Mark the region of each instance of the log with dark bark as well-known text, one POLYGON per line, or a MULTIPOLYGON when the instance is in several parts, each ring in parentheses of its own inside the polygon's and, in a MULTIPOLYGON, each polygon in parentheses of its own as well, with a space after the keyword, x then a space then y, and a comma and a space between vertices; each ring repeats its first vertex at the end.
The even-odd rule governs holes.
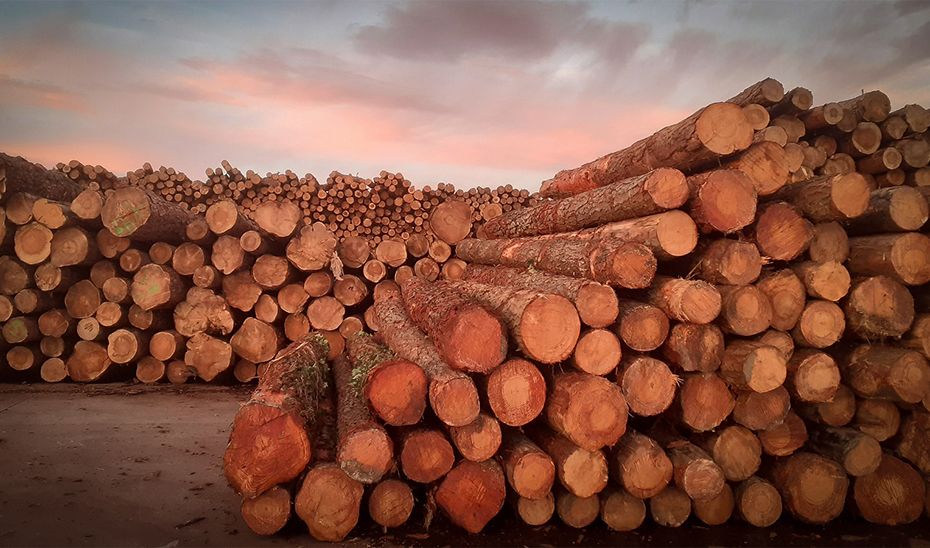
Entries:
POLYGON ((4 171, 5 193, 10 194, 21 192, 28 192, 32 194, 54 200, 69 202, 78 196, 85 189, 78 183, 70 179, 67 175, 55 170, 48 170, 37 164, 32 163, 21 157, 14 157, 0 152, 0 171, 4 171))
POLYGON ((174 203, 167 202, 153 193, 137 187, 128 186, 114 190, 107 198, 101 212, 101 221, 112 234, 118 237, 131 237, 137 241, 153 242, 158 241, 177 243, 183 241, 187 224, 197 217, 194 214, 174 203))

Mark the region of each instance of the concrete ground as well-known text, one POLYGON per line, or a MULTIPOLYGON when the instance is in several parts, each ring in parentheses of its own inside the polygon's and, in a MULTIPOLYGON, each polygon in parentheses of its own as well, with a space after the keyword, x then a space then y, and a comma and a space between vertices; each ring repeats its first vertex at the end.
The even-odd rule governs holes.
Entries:
MULTIPOLYGON (((160 547, 207 545, 217 546, 313 545, 299 523, 292 523, 282 535, 270 538, 256 537, 238 516, 239 499, 227 486, 222 474, 222 457, 231 420, 239 404, 248 397, 249 387, 89 385, 0 385, 0 546, 137 546, 160 547)), ((411 526, 385 535, 368 524, 359 527, 348 540, 355 545, 599 545, 870 545, 930 547, 930 527, 926 519, 902 529, 874 527, 847 516, 826 528, 799 526, 785 519, 769 530, 757 530, 735 522, 725 528, 707 528, 690 519, 685 529, 663 529, 647 523, 637 532, 622 535, 609 532, 600 523, 582 531, 554 525, 532 528, 515 523, 507 511, 490 523, 483 535, 465 535, 437 516, 428 533, 421 528, 422 516, 418 510, 411 526)))

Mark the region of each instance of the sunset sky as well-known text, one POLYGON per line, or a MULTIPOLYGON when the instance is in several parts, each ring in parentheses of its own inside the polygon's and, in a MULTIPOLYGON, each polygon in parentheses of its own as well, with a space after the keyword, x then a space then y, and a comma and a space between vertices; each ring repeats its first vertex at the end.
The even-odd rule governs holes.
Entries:
POLYGON ((311 172, 322 180, 332 169, 372 177, 382 169, 401 171, 417 185, 452 182, 461 187, 511 185, 532 190, 559 169, 572 167, 630 143, 684 117, 710 101, 726 99, 766 75, 814 91, 815 104, 852 97, 864 89, 883 89, 895 107, 914 102, 930 105, 930 2, 780 1, 505 2, 501 1, 309 2, 0 2, 0 150, 48 165, 73 159, 106 166, 120 175, 145 163, 176 167, 196 179, 225 158, 243 170, 311 172))

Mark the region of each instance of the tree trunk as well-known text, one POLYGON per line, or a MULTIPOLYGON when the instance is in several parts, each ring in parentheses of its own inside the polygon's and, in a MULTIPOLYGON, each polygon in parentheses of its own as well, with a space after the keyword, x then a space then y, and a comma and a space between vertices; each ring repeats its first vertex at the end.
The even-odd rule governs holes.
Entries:
POLYGON ((849 475, 856 477, 872 474, 878 467, 882 459, 882 449, 878 442, 872 437, 852 428, 815 428, 810 433, 810 447, 818 453, 840 463, 849 475))
POLYGON ((654 522, 659 525, 665 527, 680 527, 687 520, 691 513, 691 499, 680 489, 674 486, 670 486, 650 499, 649 504, 650 514, 654 522))
POLYGON ((195 214, 172 203, 167 202, 155 194, 137 187, 128 186, 113 191, 107 198, 101 212, 101 220, 106 228, 117 237, 131 237, 136 241, 154 242, 159 241, 178 243, 182 241, 188 223, 196 218, 195 214))
POLYGON ((793 411, 789 412, 781 423, 773 425, 757 434, 764 452, 768 455, 776 457, 785 457, 793 454, 804 446, 808 438, 806 426, 803 420, 793 411))
POLYGON ((752 223, 756 213, 757 195, 751 179, 739 170, 715 170, 687 177, 691 197, 689 201, 690 215, 703 232, 719 231, 725 234, 739 230, 752 223))
POLYGON ((729 485, 724 484, 723 489, 715 496, 708 499, 698 500, 693 501, 693 508, 695 516, 702 522, 707 525, 712 526, 722 525, 728 521, 732 515, 735 507, 735 497, 732 489, 729 485))
POLYGON ((557 493, 556 498, 556 511, 561 521, 572 528, 583 529, 592 523, 598 518, 600 507, 599 497, 596 494, 589 497, 580 498, 567 491, 559 489, 557 493))
POLYGON ((813 236, 813 228, 811 224, 796 207, 786 202, 770 202, 763 205, 760 209, 757 221, 754 226, 752 237, 761 253, 765 256, 775 260, 786 261, 794 260, 807 250, 813 236))
POLYGON ((783 187, 780 191, 774 194, 773 198, 789 202, 803 212, 806 217, 815 222, 843 221, 855 218, 865 213, 869 205, 869 186, 864 177, 857 173, 825 175, 783 187))
POLYGON ((393 464, 393 444, 384 428, 372 418, 360 386, 353 383, 356 373, 349 362, 338 357, 333 366, 333 376, 336 384, 338 406, 337 423, 338 432, 337 461, 341 469, 351 478, 363 484, 377 483, 393 464))
POLYGON ((644 355, 636 355, 625 358, 618 369, 617 380, 625 400, 631 412, 640 416, 655 416, 666 410, 674 400, 679 378, 673 374, 664 362, 644 355))
POLYGON ((758 471, 761 464, 762 447, 760 441, 753 432, 744 427, 737 425, 730 425, 717 432, 710 433, 700 440, 700 446, 707 451, 714 461, 720 468, 728 481, 737 482, 748 479, 758 471))
POLYGON ((385 528, 399 527, 408 521, 413 510, 415 502, 413 492, 407 483, 398 479, 390 478, 381 481, 371 490, 368 501, 368 514, 376 523, 385 528))
POLYGON ((551 457, 518 430, 507 431, 503 439, 500 456, 502 465, 508 482, 512 489, 522 498, 532 500, 546 499, 549 495, 555 478, 555 465, 551 457))
POLYGON ((403 436, 399 458, 400 467, 406 477, 412 481, 419 483, 431 483, 438 480, 444 476, 452 469, 455 459, 453 448, 444 434, 437 430, 422 428, 406 432, 403 436))
POLYGON ((773 314, 770 302, 766 294, 751 284, 742 286, 716 286, 721 296, 722 302, 719 322, 723 331, 734 335, 747 336, 757 335, 767 329, 770 325, 773 314))
POLYGON ((777 522, 782 512, 782 499, 777 489, 769 482, 757 476, 753 476, 740 484, 735 492, 736 511, 742 519, 751 525, 762 528, 770 526, 777 522))
POLYGON ((842 336, 845 330, 846 322, 842 309, 834 303, 822 300, 812 300, 807 302, 795 327, 792 332, 795 342, 800 346, 815 348, 826 348, 836 343, 842 336))
POLYGON ((295 512, 305 523, 314 539, 326 542, 341 542, 357 524, 364 491, 363 485, 347 476, 335 463, 324 462, 312 466, 303 480, 294 502, 295 512))
POLYGON ((853 497, 859 513, 867 522, 889 526, 911 523, 919 519, 924 510, 926 487, 922 477, 913 467, 901 460, 887 454, 881 456, 880 464, 873 473, 855 478, 853 489, 853 497), (894 496, 889 496, 890 489, 894 489, 894 496))
POLYGON ((388 349, 374 342, 367 334, 362 332, 347 338, 346 354, 358 376, 361 392, 373 410, 385 423, 396 426, 409 425, 419 422, 425 409, 428 386, 428 379, 423 369, 416 364, 405 359, 395 357, 388 349))
POLYGON ((930 237, 919 233, 910 232, 902 234, 888 234, 850 238, 849 243, 849 257, 848 268, 854 275, 884 275, 904 284, 914 286, 930 283, 930 237))
POLYGON ((282 529, 291 518, 291 496, 287 489, 281 486, 276 486, 254 498, 244 498, 240 507, 240 512, 248 527, 256 534, 266 536, 273 535, 282 529))
POLYGON ((775 347, 755 341, 742 339, 732 341, 725 347, 720 373, 722 378, 739 390, 750 390, 762 393, 776 389, 784 383, 786 376, 786 360, 784 355, 775 347))
POLYGON ((677 366, 685 372, 713 372, 718 369, 722 360, 724 348, 724 336, 718 327, 713 324, 678 323, 673 325, 665 342, 662 347, 661 352, 668 362, 677 366))
POLYGON ((480 413, 478 417, 471 423, 465 426, 449 427, 449 436, 457 450, 465 459, 475 462, 481 462, 491 458, 497 453, 502 441, 502 435, 500 425, 496 419, 485 413, 480 413))
POLYGON ((626 345, 632 349, 641 352, 647 352, 660 347, 669 335, 669 320, 665 313, 656 306, 631 300, 625 300, 620 307, 619 324, 616 329, 617 333, 626 345))
POLYGON ((780 387, 765 393, 749 391, 742 391, 738 393, 733 410, 733 419, 736 423, 756 432, 762 431, 774 425, 782 422, 788 414, 791 405, 789 393, 784 387, 780 387))
POLYGON ((527 433, 533 441, 539 445, 552 459, 555 465, 557 476, 560 481, 561 485, 577 496, 586 497, 593 495, 601 491, 606 487, 608 480, 608 471, 606 458, 601 450, 589 451, 574 444, 567 438, 543 426, 539 425, 528 429, 527 433))
POLYGON ((619 338, 610 331, 603 329, 594 329, 583 332, 576 345, 571 360, 572 365, 580 371, 596 375, 606 375, 615 369, 621 360, 622 354, 619 338))
POLYGON ((859 397, 884 399, 902 403, 919 403, 930 390, 930 367, 925 359, 919 352, 893 346, 860 345, 846 358, 843 370, 843 380, 859 397))
POLYGON ((0 169, 4 174, 6 193, 11 194, 21 192, 28 192, 35 195, 54 200, 69 202, 74 199, 84 190, 81 185, 71 179, 66 175, 56 170, 48 170, 37 164, 32 163, 21 157, 15 157, 0 153, 0 169))
POLYGON ((699 276, 704 280, 714 284, 745 285, 755 282, 760 275, 763 262, 758 249, 752 242, 745 242, 731 239, 721 238, 711 241, 707 247, 699 255, 696 268, 699 276))
POLYGON ((678 397, 681 410, 681 421, 693 430, 697 432, 709 431, 717 427, 730 415, 734 408, 734 397, 724 381, 714 373, 701 373, 687 376, 679 391, 678 397))
POLYGON ((633 496, 622 490, 613 490, 601 496, 600 518, 611 531, 625 532, 635 530, 642 524, 645 518, 646 508, 642 500, 633 496))
POLYGON ((875 276, 854 281, 844 308, 847 322, 854 333, 867 340, 878 337, 896 337, 904 334, 912 323, 915 315, 914 299, 908 290, 901 284, 886 276, 875 276))
POLYGON ((661 276, 657 276, 648 293, 649 302, 662 310, 668 317, 679 321, 703 324, 713 321, 721 311, 721 298, 718 290, 706 282, 661 276))
POLYGON ((627 405, 619 387, 615 384, 603 378, 583 373, 568 372, 555 375, 550 386, 550 392, 546 408, 546 415, 548 422, 555 430, 583 448, 592 451, 614 444, 625 432, 628 412, 627 405))

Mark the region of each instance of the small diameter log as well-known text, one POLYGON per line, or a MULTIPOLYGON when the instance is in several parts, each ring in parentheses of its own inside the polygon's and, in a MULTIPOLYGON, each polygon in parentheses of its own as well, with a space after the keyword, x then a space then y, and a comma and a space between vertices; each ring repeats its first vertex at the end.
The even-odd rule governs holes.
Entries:
POLYGON ((31 284, 31 279, 33 275, 33 270, 8 255, 0 255, 0 294, 12 296, 26 287, 31 284))
POLYGON ((910 232, 902 234, 888 234, 853 238, 849 240, 850 250, 848 267, 852 273, 859 275, 885 275, 907 285, 922 285, 930 282, 930 237, 923 234, 910 232))
POLYGON ((746 480, 757 472, 761 464, 762 445, 754 433, 748 429, 738 425, 731 425, 708 435, 702 439, 700 444, 709 454, 722 471, 727 480, 735 482, 746 480))
POLYGON ((772 113, 776 115, 787 114, 800 114, 810 109, 813 103, 813 96, 811 92, 805 88, 801 87, 797 87, 784 94, 783 98, 769 108, 772 113))
MULTIPOLYGON (((804 285, 808 296, 836 302, 848 293, 850 285, 850 275, 846 268, 837 261, 821 262, 807 261, 793 264, 792 268, 804 285)), ((928 239, 928 250, 930 250, 930 239, 928 239)))
POLYGON ((340 241, 337 247, 338 256, 346 267, 353 268, 360 268, 369 258, 371 254, 371 247, 369 243, 365 238, 353 235, 345 238, 340 241))
POLYGON ((412 278, 400 285, 406 310, 412 321, 433 340, 444 360, 455 369, 472 372, 487 373, 494 369, 507 357, 507 334, 500 320, 479 304, 468 299, 466 295, 444 282, 431 283, 419 278, 412 278))
POLYGON ((92 317, 84 318, 77 322, 75 332, 81 340, 92 341, 101 341, 105 338, 107 334, 97 320, 92 317))
POLYGON ((269 247, 268 241, 263 237, 261 233, 256 230, 248 230, 239 235, 239 243, 241 248, 246 252, 255 255, 260 255, 266 253, 269 247))
POLYGON ((926 358, 918 352, 894 346, 860 345, 846 358, 843 374, 844 381, 859 397, 884 399, 905 403, 919 403, 930 390, 930 370, 926 358))
POLYGON ((657 276, 654 281, 648 293, 649 302, 663 311, 668 317, 679 321, 703 324, 711 322, 719 315, 721 308, 721 296, 715 287, 703 281, 657 276))
POLYGON ((804 446, 808 439, 808 435, 805 423, 799 416, 790 410, 783 421, 759 432, 758 436, 764 452, 768 455, 779 457, 789 456, 804 446))
POLYGON ((557 491, 556 500, 556 512, 562 522, 572 528, 581 529, 588 526, 596 520, 599 514, 600 508, 600 501, 598 496, 594 495, 584 498, 578 497, 567 491, 561 489, 557 491))
POLYGON ((378 332, 386 344, 398 356, 417 364, 425 371, 430 382, 429 395, 431 407, 441 421, 450 426, 461 426, 471 423, 479 414, 479 403, 477 390, 472 379, 462 372, 453 370, 443 362, 438 352, 427 337, 417 329, 407 316, 398 296, 394 296, 375 303, 374 310, 379 328, 378 332))
POLYGON ((465 426, 449 427, 449 436, 457 450, 465 459, 476 462, 480 462, 491 458, 497 453, 502 441, 502 435, 499 422, 491 416, 482 412, 473 422, 465 426))
POLYGON ((187 350, 184 357, 184 362, 196 371, 198 376, 205 381, 209 382, 231 367, 233 362, 233 351, 231 345, 224 341, 199 332, 187 341, 187 350))
MULTIPOLYGON (((930 313, 923 313, 916 316, 911 328, 905 336, 900 341, 901 346, 917 351, 922 353, 924 357, 930 359, 930 313)), ((42 330, 42 318, 40 315, 39 322, 40 330, 42 330)))
POLYGON ((608 470, 607 461, 603 452, 599 451, 589 451, 579 447, 566 438, 545 427, 539 426, 528 430, 528 435, 552 458, 560 484, 577 496, 582 497, 591 496, 601 491, 606 487, 608 480, 608 470))
POLYGON ((259 298, 254 308, 254 317, 259 320, 268 324, 273 324, 280 318, 280 308, 272 295, 262 294, 259 298))
POLYGON ((415 276, 431 282, 438 279, 441 271, 440 266, 432 259, 427 256, 416 261, 413 268, 415 276))
POLYGON ((789 171, 788 158, 783 146, 772 142, 762 141, 754 144, 748 149, 739 155, 737 159, 724 164, 726 168, 737 170, 748 176, 758 196, 764 196, 772 194, 780 189, 788 181, 789 171))
POLYGON ((144 355, 148 348, 148 336, 134 329, 118 329, 109 334, 107 352, 112 362, 118 364, 126 364, 135 361, 144 355))
POLYGON ((676 486, 687 494, 692 500, 705 500, 717 496, 725 485, 725 479, 722 471, 709 455, 697 446, 685 440, 675 440, 670 443, 666 449, 669 458, 673 465, 673 476, 676 486))
POLYGON ((915 313, 914 299, 906 287, 889 277, 879 275, 855 281, 847 299, 844 309, 849 327, 859 336, 866 339, 889 336, 896 337, 904 334, 912 323, 915 313))
POLYGON ((633 531, 641 525, 645 518, 646 510, 645 503, 639 498, 635 497, 621 489, 602 493, 600 504, 600 518, 610 530, 620 532, 633 531))
POLYGON ((90 264, 100 258, 95 240, 92 235, 82 228, 73 226, 65 228, 56 231, 51 242, 51 251, 49 259, 50 263, 59 267, 90 264))
MULTIPOLYGON (((55 308, 42 313, 37 320, 37 325, 39 330, 42 335, 54 337, 62 337, 73 330, 75 323, 65 310, 55 308)), ((10 318, 6 318, 5 321, 10 318)))
MULTIPOLYGON (((365 489, 362 484, 352 479, 334 463, 324 462, 312 466, 304 478, 294 502, 295 512, 307 526, 312 537, 317 540, 327 542, 340 542, 348 535, 358 522, 360 508, 365 489)), ((274 204, 279 202, 264 202, 274 204)))
POLYGON ((601 186, 630 177, 643 174, 660 167, 673 167, 686 171, 714 161, 718 158, 746 148, 751 144, 753 129, 739 105, 728 103, 714 103, 698 111, 681 122, 665 128, 625 149, 602 157, 578 168, 559 172, 553 178, 543 182, 540 192, 543 197, 555 197, 573 194, 592 187, 601 186))
POLYGON ((701 373, 687 376, 679 391, 678 399, 681 410, 681 421, 697 433, 714 429, 724 421, 734 409, 735 399, 724 380, 712 373, 701 373))
POLYGON ((450 245, 441 240, 437 239, 432 242, 429 247, 429 257, 436 261, 438 263, 442 264, 451 259, 452 249, 450 245))
POLYGON ((496 314, 508 327, 521 352, 528 358, 547 364, 557 363, 569 357, 578 339, 580 332, 580 322, 577 312, 571 302, 558 295, 544 294, 461 281, 445 281, 437 283, 474 301, 496 314))
POLYGON ((732 489, 729 485, 724 484, 723 488, 716 496, 706 499, 693 501, 693 508, 695 516, 704 524, 712 526, 721 525, 727 522, 732 515, 735 507, 735 497, 732 489))
POLYGON ((611 457, 611 469, 614 476, 620 483, 629 495, 639 499, 649 499, 664 490, 673 477, 673 466, 671 461, 663 448, 651 438, 633 430, 628 430, 618 443, 611 457))
POLYGON ((166 365, 166 370, 165 374, 167 379, 173 384, 183 384, 197 377, 197 373, 182 360, 173 360, 166 365))
POLYGON ((431 483, 439 479, 448 473, 454 465, 455 456, 451 445, 444 434, 436 430, 426 429, 417 429, 406 433, 403 437, 399 459, 400 467, 406 477, 412 481, 419 483, 431 483))
POLYGON ((743 228, 752 223, 756 213, 757 195, 751 178, 739 170, 715 170, 687 177, 691 197, 689 201, 690 215, 704 233, 715 231, 726 234, 743 228))
POLYGON ((546 399, 546 386, 544 376, 533 363, 516 357, 503 363, 487 377, 486 391, 489 404, 496 417, 503 423, 512 426, 522 426, 529 423, 542 412, 546 399))
POLYGON ((810 431, 810 447, 818 453, 839 462, 848 474, 855 477, 871 474, 877 469, 882 459, 882 449, 876 439, 853 428, 841 428, 827 427, 825 428, 816 428, 810 431))
POLYGON ((161 381, 165 375, 165 364, 162 362, 150 356, 145 356, 137 361, 135 372, 135 378, 145 384, 152 384, 161 381))
POLYGON ((134 275, 131 288, 131 295, 134 303, 144 310, 166 309, 174 307, 184 299, 184 285, 181 279, 175 271, 169 267, 152 263, 144 266, 134 275))
POLYGON ((557 431, 584 449, 592 451, 614 444, 625 432, 628 410, 623 394, 617 385, 603 378, 583 373, 568 372, 555 375, 551 383, 546 408, 546 417, 549 424, 557 431))
POLYGON ((121 269, 126 273, 135 273, 144 265, 149 264, 151 261, 147 254, 139 249, 131 248, 123 252, 119 257, 119 264, 121 269))
POLYGON ((713 324, 678 323, 673 325, 666 340, 661 349, 662 356, 671 364, 675 365, 685 372, 712 372, 718 369, 722 360, 724 348, 724 336, 718 327, 713 324))
POLYGON ((848 478, 840 465, 834 461, 811 453, 799 452, 787 458, 776 461, 773 476, 773 482, 781 494, 784 504, 794 517, 806 523, 815 524, 824 524, 838 517, 843 508, 849 484, 848 478))
POLYGON ((841 384, 837 389, 832 401, 819 403, 812 407, 800 407, 799 411, 804 413, 805 417, 812 420, 828 426, 837 427, 845 426, 851 422, 856 412, 856 402, 854 394, 845 384, 841 384))
POLYGON ((795 342, 800 346, 815 348, 826 348, 836 343, 842 336, 845 330, 846 322, 842 309, 834 303, 822 300, 811 300, 806 303, 798 321, 792 332, 795 342))
POLYGON ((518 431, 508 431, 503 438, 500 453, 502 466, 509 484, 514 491, 523 499, 532 500, 545 499, 550 494, 555 477, 556 470, 553 459, 527 437, 518 431))
POLYGON ((664 362, 644 355, 638 355, 625 358, 618 369, 617 380, 630 411, 638 416, 655 416, 666 410, 674 400, 679 380, 664 362))
POLYGON ((636 351, 647 352, 658 348, 667 338, 669 331, 669 323, 668 316, 658 307, 645 303, 625 299, 619 309, 619 324, 617 328, 617 333, 626 345, 636 351))
POLYGON ((802 402, 813 403, 825 403, 833 400, 840 384, 841 374, 834 360, 826 353, 811 349, 798 349, 788 362, 787 368, 788 372, 786 387, 794 398, 802 402))
POLYGON ((743 285, 755 282, 761 273, 762 259, 755 244, 731 239, 721 238, 712 241, 701 253, 697 263, 698 276, 708 282, 717 284, 736 285, 743 285))
POLYGON ((780 423, 784 420, 790 409, 790 395, 784 387, 780 387, 765 393, 759 393, 751 391, 741 391, 737 396, 733 412, 733 421, 751 430, 758 432, 780 423))
POLYGON ((746 336, 759 334, 770 326, 772 315, 772 310, 770 302, 766 294, 754 286, 750 285, 740 286, 722 286, 716 286, 722 298, 722 304, 719 323, 724 331, 731 334, 746 336))
POLYGON ((116 267, 112 261, 104 259, 96 262, 90 267, 89 278, 95 286, 101 289, 107 279, 117 276, 116 267))
POLYGON ((299 207, 290 201, 265 201, 260 203, 252 215, 252 220, 262 230, 273 236, 280 238, 288 238, 293 234, 301 220, 302 216, 299 207))
POLYGON ((69 288, 64 298, 64 304, 67 311, 70 316, 77 319, 87 318, 93 315, 101 301, 101 296, 100 292, 94 284, 89 280, 81 280, 69 288))
POLYGON ((472 208, 467 203, 457 200, 446 200, 431 211, 429 218, 429 225, 435 235, 444 242, 450 245, 456 244, 468 236, 472 229, 472 208))
POLYGON ((244 231, 256 229, 254 224, 241 214, 237 206, 236 202, 230 199, 224 199, 211 204, 207 209, 205 213, 205 219, 212 233, 219 235, 228 234, 239 237, 244 231))
POLYGON ((25 346, 14 346, 5 352, 6 364, 15 371, 27 371, 34 367, 38 368, 40 364, 44 361, 44 357, 36 348, 25 346))
POLYGON ((38 341, 42 336, 36 318, 29 316, 15 316, 4 323, 2 329, 2 334, 3 338, 7 343, 14 344, 18 344, 38 341))
POLYGON ((122 253, 129 249, 130 241, 129 237, 120 237, 114 236, 107 228, 102 228, 97 233, 95 238, 98 249, 101 255, 106 258, 112 259, 117 257, 122 253))
POLYGON ((288 314, 295 314, 301 312, 309 297, 302 284, 293 283, 286 285, 277 291, 277 302, 281 310, 288 314))
POLYGON ((284 527, 291 518, 291 496, 287 489, 281 486, 276 486, 254 498, 244 498, 240 507, 240 512, 248 527, 258 535, 268 536, 276 533, 284 527))
POLYGON ((656 495, 649 500, 649 506, 650 514, 654 522, 659 525, 665 527, 680 527, 687 520, 691 513, 691 500, 686 493, 677 487, 673 486, 669 487, 656 495))
POLYGON ((616 320, 618 312, 618 302, 615 291, 608 286, 587 280, 546 273, 533 269, 528 269, 472 264, 466 269, 464 279, 482 284, 495 285, 563 296, 574 303, 581 321, 591 327, 599 328, 608 326, 616 320))
POLYGON ((901 164, 903 158, 899 150, 893 147, 888 147, 877 151, 857 161, 857 171, 864 174, 878 175, 885 172, 897 169, 901 164))
POLYGON ((804 310, 806 295, 804 286, 798 277, 789 269, 783 269, 763 276, 756 286, 768 297, 772 307, 772 319, 770 323, 772 328, 784 331, 790 330, 795 326, 804 310))
POLYGON ((528 499, 523 497, 515 496, 511 497, 512 504, 519 518, 528 525, 533 526, 538 526, 546 524, 552 517, 555 511, 555 498, 551 492, 544 497, 539 499, 528 499))
POLYGON ((71 380, 78 382, 91 382, 100 378, 108 369, 112 362, 108 356, 106 347, 95 342, 83 340, 75 343, 73 351, 66 361, 69 376, 71 380))
POLYGON ((45 336, 40 340, 39 349, 42 355, 48 357, 59 357, 63 355, 65 351, 65 340, 59 337, 49 337, 45 336))
POLYGON ((368 512, 370 517, 379 525, 385 528, 399 527, 408 521, 413 510, 415 503, 413 492, 407 483, 398 479, 391 478, 380 481, 371 491, 368 501, 368 512))
POLYGON ((735 494, 736 511, 741 518, 751 525, 762 528, 772 526, 782 514, 782 498, 775 486, 758 476, 754 476, 742 482, 737 488, 735 494))
POLYGON ((466 460, 456 465, 445 477, 435 492, 435 501, 453 523, 471 533, 479 533, 492 518, 497 515, 503 506, 506 495, 506 485, 503 472, 495 460, 489 460, 479 463, 466 460))
POLYGON ((336 239, 333 233, 323 223, 317 222, 312 225, 306 225, 301 228, 297 236, 289 240, 286 249, 286 257, 297 269, 306 272, 320 270, 327 266, 335 255, 336 239))
POLYGON ((316 298, 324 296, 328 294, 332 288, 333 280, 332 276, 327 272, 313 272, 307 276, 304 282, 304 289, 310 297, 316 298))
POLYGON ((167 265, 171 260, 176 247, 172 245, 164 242, 155 242, 150 247, 148 252, 149 256, 153 263, 161 265, 167 265))
POLYGON ((784 383, 787 372, 785 355, 775 347, 756 341, 741 339, 731 342, 726 346, 720 370, 721 377, 736 388, 742 390, 750 390, 762 393, 776 389, 784 383))
POLYGON ((360 386, 353 384, 355 373, 350 363, 342 359, 337 359, 333 365, 333 370, 338 400, 337 427, 338 431, 337 460, 340 467, 350 478, 365 484, 377 483, 393 464, 393 444, 385 429, 372 418, 360 386))
MULTIPOLYGON (((248 498, 252 498, 278 484, 292 480, 305 470, 311 456, 311 445, 306 432, 307 421, 315 416, 324 381, 326 342, 317 333, 284 349, 275 360, 267 365, 257 388, 248 402, 239 409, 234 420, 229 442, 224 457, 224 472, 229 483, 237 492, 248 498), (263 443, 274 438, 275 443, 263 443)), ((315 473, 312 469, 307 478, 315 473)))
POLYGON ((258 378, 258 366, 250 361, 242 359, 238 359, 233 368, 233 375, 238 382, 243 383, 249 383, 258 378))
POLYGON ((456 253, 459 258, 471 263, 524 267, 529 265, 536 269, 555 274, 588 279, 613 286, 636 289, 647 287, 652 280, 656 270, 656 260, 652 252, 644 245, 626 241, 617 236, 589 237, 575 233, 534 238, 503 240, 482 240, 472 239, 464 240, 456 246, 456 253))
POLYGON ((619 363, 622 355, 619 338, 610 331, 603 329, 595 329, 583 332, 579 339, 571 358, 572 365, 580 371, 596 375, 605 375, 614 370, 619 363))
POLYGON ((409 425, 419 422, 425 409, 428 386, 428 379, 423 369, 411 361, 395 357, 389 350, 373 341, 370 336, 361 332, 347 338, 346 351, 347 358, 351 362, 363 395, 372 409, 385 423, 396 426, 409 425))
POLYGON ((330 331, 336 330, 343 321, 345 314, 345 308, 335 297, 325 296, 313 300, 307 308, 306 314, 313 328, 321 330, 330 331))
POLYGON ((47 358, 42 364, 40 370, 40 375, 43 381, 51 383, 60 382, 68 378, 68 371, 64 360, 60 358, 47 358))
POLYGON ((131 282, 125 278, 115 276, 106 280, 101 288, 104 297, 108 302, 122 304, 131 301, 131 282))
POLYGON ((177 204, 168 202, 153 193, 137 187, 129 186, 114 190, 106 199, 100 217, 103 224, 116 237, 131 237, 137 241, 153 242, 160 241, 174 243, 182 241, 188 223, 196 217, 194 213, 182 208, 177 204))
POLYGON ((901 415, 897 406, 892 402, 886 400, 866 399, 857 402, 853 424, 856 428, 882 442, 894 437, 899 431, 901 424, 901 415))
POLYGON ((808 133, 812 133, 820 130, 829 129, 839 123, 843 118, 845 109, 837 103, 827 103, 820 106, 814 107, 807 111, 798 115, 803 122, 808 133))
POLYGON ((275 355, 281 345, 281 336, 275 327, 253 317, 247 317, 230 339, 232 350, 239 356, 254 363, 260 363, 271 360, 275 355))
POLYGON ((853 498, 859 513, 867 522, 891 526, 914 522, 923 514, 926 494, 926 485, 919 472, 905 462, 893 456, 886 454, 881 456, 880 464, 874 472, 855 478, 853 489, 853 498))
POLYGON ((783 187, 780 191, 773 195, 775 199, 787 201, 799 209, 806 217, 815 222, 842 221, 855 218, 865 213, 869 205, 869 187, 865 178, 856 172, 836 175, 825 175, 783 187))
POLYGON ((660 168, 651 172, 610 183, 605 186, 597 185, 592 179, 583 182, 594 185, 587 188, 574 188, 576 195, 560 200, 545 202, 537 206, 512 211, 490 220, 483 225, 484 236, 490 239, 523 237, 572 231, 606 224, 611 222, 649 215, 682 206, 688 198, 689 191, 683 174, 676 169, 660 168))
POLYGON ((808 247, 813 235, 811 222, 804 218, 800 210, 787 202, 777 201, 764 204, 760 209, 758 219, 755 225, 753 237, 760 251, 763 255, 772 259, 788 261, 799 257, 808 247))

